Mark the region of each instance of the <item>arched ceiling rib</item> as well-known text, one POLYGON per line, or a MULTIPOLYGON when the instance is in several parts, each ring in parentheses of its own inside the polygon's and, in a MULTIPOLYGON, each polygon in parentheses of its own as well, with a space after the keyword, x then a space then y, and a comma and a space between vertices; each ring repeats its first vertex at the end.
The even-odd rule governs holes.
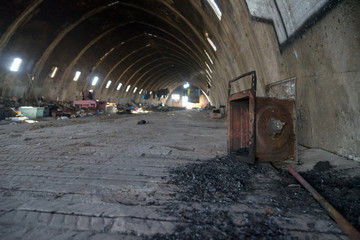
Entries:
MULTIPOLYGON (((95 88, 99 92, 107 95, 120 93, 124 94, 126 85, 138 85, 140 89, 166 87, 167 85, 188 80, 195 81, 198 85, 206 86, 208 80, 204 74, 207 68, 206 62, 210 65, 206 52, 215 60, 214 54, 204 35, 207 31, 205 21, 200 14, 194 16, 197 21, 193 23, 186 12, 188 9, 192 14, 197 14, 198 9, 193 7, 192 1, 181 4, 177 1, 128 0, 116 1, 92 0, 82 0, 74 2, 67 0, 52 1, 34 0, 25 8, 14 23, 14 33, 9 32, 8 36, 20 35, 23 29, 29 30, 39 24, 46 26, 42 43, 32 49, 28 45, 25 51, 31 52, 35 62, 32 72, 35 76, 35 83, 38 87, 55 84, 65 89, 69 86, 77 89, 67 89, 72 91, 87 88, 95 88), (59 72, 54 80, 49 77, 49 71, 54 66, 59 66, 59 72), (101 80, 95 87, 91 86, 91 78, 97 74, 101 80), (73 75, 77 70, 83 72, 77 83, 73 83, 73 75), (110 78, 112 82, 112 89, 106 89, 105 85, 110 78), (125 87, 117 92, 116 87, 121 82, 125 87), (58 13, 60 9, 63 20, 58 13)), ((11 44, 5 44, 4 48, 13 51, 17 51, 11 44)))

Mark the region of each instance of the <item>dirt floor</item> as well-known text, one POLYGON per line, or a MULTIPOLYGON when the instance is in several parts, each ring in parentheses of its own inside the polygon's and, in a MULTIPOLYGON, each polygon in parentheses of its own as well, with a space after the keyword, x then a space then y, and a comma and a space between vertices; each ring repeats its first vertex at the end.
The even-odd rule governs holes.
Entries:
POLYGON ((0 122, 0 239, 348 239, 344 233, 311 196, 286 170, 287 166, 292 165, 358 228, 359 224, 359 174, 360 164, 321 150, 300 148, 301 166, 292 161, 274 165, 268 163, 246 164, 239 162, 234 156, 226 154, 226 119, 209 119, 209 112, 187 110, 143 115, 106 115, 67 120, 44 119, 38 123, 26 124, 0 122), (136 125, 140 120, 146 120, 146 124, 136 125))

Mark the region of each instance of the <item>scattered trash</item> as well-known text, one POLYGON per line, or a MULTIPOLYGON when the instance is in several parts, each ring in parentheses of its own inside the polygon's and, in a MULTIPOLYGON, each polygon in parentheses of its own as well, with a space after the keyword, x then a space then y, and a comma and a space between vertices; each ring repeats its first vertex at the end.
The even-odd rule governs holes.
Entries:
POLYGON ((19 122, 25 122, 23 121, 30 119, 27 117, 11 117, 4 119, 8 121, 19 122))
POLYGON ((272 209, 268 208, 266 210, 266 214, 269 215, 275 214, 274 213, 274 211, 272 209))
POLYGON ((150 123, 145 120, 141 120, 137 122, 137 125, 140 125, 150 123))
POLYGON ((195 151, 195 148, 182 147, 178 146, 167 146, 167 147, 176 149, 182 151, 195 151))
POLYGON ((31 120, 25 120, 26 123, 35 123, 39 121, 31 120))

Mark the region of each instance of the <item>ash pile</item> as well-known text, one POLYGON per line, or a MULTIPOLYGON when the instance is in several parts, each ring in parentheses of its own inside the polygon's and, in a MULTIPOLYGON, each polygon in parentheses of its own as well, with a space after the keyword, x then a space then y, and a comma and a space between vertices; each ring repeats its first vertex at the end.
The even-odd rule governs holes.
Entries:
POLYGON ((290 239, 287 235, 287 230, 281 228, 274 220, 274 212, 270 208, 262 212, 256 211, 254 212, 245 210, 240 213, 234 211, 237 207, 248 203, 247 196, 254 191, 254 177, 268 174, 268 169, 258 164, 254 165, 250 165, 240 162, 234 154, 223 157, 217 157, 205 162, 189 164, 172 170, 169 184, 177 186, 179 190, 174 195, 175 198, 173 202, 167 204, 166 209, 164 214, 177 217, 179 222, 173 234, 157 234, 145 239, 290 239))

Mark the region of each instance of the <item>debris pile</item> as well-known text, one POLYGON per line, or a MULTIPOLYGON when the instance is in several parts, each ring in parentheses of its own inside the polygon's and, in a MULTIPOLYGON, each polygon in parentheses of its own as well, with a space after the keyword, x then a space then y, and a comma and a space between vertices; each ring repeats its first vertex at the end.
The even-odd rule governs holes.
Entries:
POLYGON ((241 162, 233 154, 226 157, 215 158, 209 161, 205 164, 192 164, 172 170, 171 172, 173 175, 170 183, 180 186, 186 186, 188 191, 179 194, 181 201, 206 201, 214 203, 217 202, 235 202, 244 198, 243 192, 251 187, 250 176, 263 170, 260 166, 250 166, 241 162))
POLYGON ((269 170, 259 165, 250 165, 240 162, 236 157, 234 153, 225 157, 217 157, 208 161, 190 164, 171 170, 171 178, 168 183, 176 185, 179 189, 175 194, 176 202, 168 202, 165 215, 176 216, 181 224, 177 225, 173 234, 158 234, 146 237, 146 239, 226 239, 287 239, 287 230, 280 227, 274 220, 274 214, 273 210, 269 209, 263 213, 249 213, 245 212, 241 214, 241 222, 233 216, 233 212, 223 207, 232 205, 244 201, 247 194, 253 191, 253 183, 255 175, 267 174, 269 170))
POLYGON ((360 177, 352 177, 348 175, 348 170, 333 170, 332 167, 328 161, 323 162, 318 162, 311 171, 305 172, 300 173, 304 179, 305 179, 338 211, 356 228, 360 231, 360 177))

